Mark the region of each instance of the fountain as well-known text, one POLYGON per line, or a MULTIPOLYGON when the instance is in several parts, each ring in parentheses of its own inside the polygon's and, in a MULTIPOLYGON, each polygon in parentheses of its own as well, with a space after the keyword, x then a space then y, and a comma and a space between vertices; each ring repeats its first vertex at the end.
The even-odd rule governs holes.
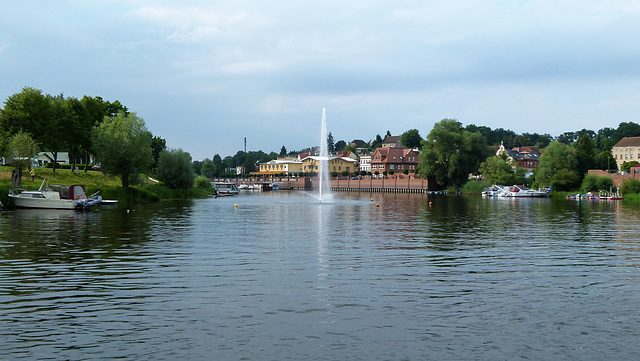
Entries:
POLYGON ((324 107, 323 109, 321 127, 320 153, 318 158, 319 168, 318 176, 319 182, 317 199, 321 202, 330 200, 332 198, 329 177, 329 167, 328 162, 329 158, 327 140, 326 111, 324 107))

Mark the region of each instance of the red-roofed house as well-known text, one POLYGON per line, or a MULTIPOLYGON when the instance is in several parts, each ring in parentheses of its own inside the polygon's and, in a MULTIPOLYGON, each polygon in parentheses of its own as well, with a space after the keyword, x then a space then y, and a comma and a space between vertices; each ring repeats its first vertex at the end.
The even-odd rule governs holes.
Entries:
POLYGON ((416 170, 420 161, 418 154, 411 149, 401 148, 377 148, 372 155, 371 162, 371 173, 379 172, 381 174, 385 171, 389 172, 393 171, 396 173, 403 173, 405 169, 408 169, 410 173, 415 173, 416 170))

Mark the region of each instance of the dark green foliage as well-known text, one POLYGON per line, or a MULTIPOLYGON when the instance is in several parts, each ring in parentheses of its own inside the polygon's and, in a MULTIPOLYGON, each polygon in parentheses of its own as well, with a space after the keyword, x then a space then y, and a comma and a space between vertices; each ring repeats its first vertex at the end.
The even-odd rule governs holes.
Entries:
POLYGON ((464 129, 460 123, 453 119, 445 119, 436 123, 423 144, 423 150, 421 154, 420 170, 422 175, 434 177, 439 185, 446 187, 459 187, 467 181, 469 174, 477 172, 479 165, 491 153, 483 136, 479 133, 472 133, 464 129))
POLYGON ((577 172, 580 177, 585 175, 589 169, 595 169, 595 154, 594 145, 589 133, 585 131, 578 140, 576 147, 577 172))
POLYGON ((569 190, 578 185, 580 181, 580 177, 576 171, 577 166, 576 151, 570 146, 556 141, 551 143, 543 152, 540 158, 539 165, 535 172, 537 183, 543 186, 553 186, 554 190, 569 190))
POLYGON ((422 142, 422 138, 419 133, 420 132, 416 129, 412 129, 405 132, 401 135, 401 142, 403 146, 403 147, 408 148, 412 148, 411 149, 420 147, 422 142))
POLYGON ((628 172, 630 171, 631 167, 638 165, 640 163, 637 161, 625 161, 621 166, 621 171, 628 172))
POLYGON ((640 180, 634 179, 636 178, 632 178, 624 181, 621 185, 620 189, 623 194, 634 193, 640 193, 640 180))
POLYGON ((148 170, 153 162, 153 158, 151 149, 152 135, 147 129, 143 119, 138 117, 135 113, 126 113, 122 111, 112 118, 105 117, 104 121, 98 126, 94 127, 92 132, 93 148, 101 165, 101 170, 107 174, 121 176, 122 185, 125 190, 129 189, 130 178, 136 174, 148 170))
POLYGON ((199 176, 195 178, 194 184, 195 188, 209 191, 213 191, 213 187, 210 180, 206 177, 202 176, 199 176))
POLYGON ((192 187, 194 183, 195 175, 192 169, 191 157, 189 153, 179 149, 171 149, 169 150, 164 150, 160 153, 157 171, 157 175, 158 179, 171 189, 188 189, 192 187))

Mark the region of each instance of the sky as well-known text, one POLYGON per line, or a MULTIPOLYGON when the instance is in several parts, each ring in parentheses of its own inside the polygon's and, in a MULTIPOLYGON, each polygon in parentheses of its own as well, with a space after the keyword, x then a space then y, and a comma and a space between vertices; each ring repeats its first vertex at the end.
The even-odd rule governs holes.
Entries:
POLYGON ((143 119, 151 133, 165 139, 168 147, 188 151, 194 160, 232 155, 245 148, 249 151, 279 152, 283 144, 290 151, 319 145, 323 107, 326 111, 327 127, 336 140, 373 140, 378 133, 398 135, 415 128, 425 138, 437 121, 451 117, 461 123, 557 136, 564 132, 588 129, 616 128, 620 122, 640 122, 640 1, 539 0, 505 1, 442 0, 347 1, 257 0, 109 1, 64 0, 50 1, 3 1, 0 25, 0 102, 30 86, 44 93, 69 97, 98 96, 110 101, 118 100, 143 119))

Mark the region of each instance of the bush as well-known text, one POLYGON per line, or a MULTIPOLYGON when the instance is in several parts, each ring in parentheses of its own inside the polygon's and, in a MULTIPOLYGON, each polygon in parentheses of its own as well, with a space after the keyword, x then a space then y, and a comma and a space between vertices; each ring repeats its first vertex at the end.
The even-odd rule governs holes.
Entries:
POLYGON ((190 154, 179 149, 172 149, 170 150, 163 150, 160 154, 157 171, 158 179, 164 183, 168 187, 172 189, 190 189, 194 184, 195 174, 192 169, 192 162, 190 154))
POLYGON ((597 185, 597 181, 599 177, 595 176, 596 175, 587 174, 584 178, 580 188, 581 192, 581 193, 594 192, 598 190, 597 185))
POLYGON ((605 176, 603 176, 597 178, 597 189, 601 191, 607 191, 611 190, 614 185, 613 180, 613 178, 605 176))
POLYGON ((213 191, 213 188, 210 180, 206 177, 202 176, 199 176, 195 178, 195 180, 194 185, 196 189, 209 190, 213 191))
POLYGON ((640 180, 634 179, 626 179, 622 184, 620 188, 621 188, 621 192, 624 194, 633 193, 640 193, 640 180))

